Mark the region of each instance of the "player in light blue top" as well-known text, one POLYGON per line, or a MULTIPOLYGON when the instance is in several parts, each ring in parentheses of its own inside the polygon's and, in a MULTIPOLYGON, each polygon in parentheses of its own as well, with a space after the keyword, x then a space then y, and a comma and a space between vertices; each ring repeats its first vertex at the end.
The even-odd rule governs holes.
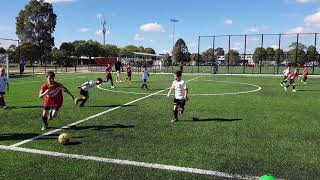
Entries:
POLYGON ((7 91, 9 91, 9 80, 6 75, 6 71, 5 68, 1 68, 0 71, 1 71, 0 74, 0 107, 3 107, 1 108, 6 109, 7 106, 6 106, 4 98, 5 92, 6 87, 7 87, 7 91))
POLYGON ((141 88, 143 89, 145 86, 148 91, 147 80, 149 76, 150 78, 149 73, 146 66, 144 66, 144 70, 142 71, 143 75, 142 74, 143 83, 141 88))

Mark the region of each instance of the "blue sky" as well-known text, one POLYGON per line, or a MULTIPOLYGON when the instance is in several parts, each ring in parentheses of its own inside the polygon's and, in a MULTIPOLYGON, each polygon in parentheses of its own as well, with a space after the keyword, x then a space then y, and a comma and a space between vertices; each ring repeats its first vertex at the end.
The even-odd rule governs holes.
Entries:
MULTIPOLYGON (((99 33, 101 18, 105 18, 107 22, 107 28, 109 33, 107 37, 107 43, 115 44, 120 47, 130 44, 141 45, 154 48, 157 53, 163 53, 169 51, 172 47, 172 27, 171 18, 175 18, 180 21, 176 24, 176 38, 182 37, 186 42, 191 52, 197 52, 197 35, 204 35, 234 34, 255 33, 282 33, 319 32, 320 26, 320 0, 225 0, 221 1, 215 0, 191 0, 187 1, 179 0, 164 0, 158 1, 142 0, 46 0, 54 5, 54 10, 58 17, 55 34, 54 34, 56 46, 60 46, 61 42, 67 41, 92 39, 102 42, 102 35, 99 33)), ((0 37, 7 38, 17 38, 15 34, 15 18, 19 12, 30 0, 2 0, 0 15, 0 37)), ((232 48, 236 49, 242 52, 244 44, 243 38, 232 38, 232 48)), ((248 44, 249 51, 255 46, 259 45, 261 37, 249 37, 248 44)), ((277 47, 277 37, 268 37, 265 41, 265 46, 277 47)), ((201 46, 201 50, 208 48, 212 43, 210 39, 203 39, 201 46)), ((221 46, 227 48, 227 38, 217 39, 216 46, 221 46)), ((284 41, 283 48, 287 48, 287 44, 295 37, 287 37, 284 41)), ((312 42, 312 37, 302 37, 302 40, 307 44, 312 42)), ((8 46, 9 42, 0 41, 0 46, 8 46)))

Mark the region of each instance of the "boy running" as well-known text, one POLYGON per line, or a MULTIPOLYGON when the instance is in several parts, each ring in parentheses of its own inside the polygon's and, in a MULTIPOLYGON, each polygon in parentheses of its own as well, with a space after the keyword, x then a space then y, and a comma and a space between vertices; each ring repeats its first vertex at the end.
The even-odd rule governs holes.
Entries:
POLYGON ((188 99, 188 89, 186 85, 186 82, 181 79, 182 75, 182 71, 180 70, 179 70, 174 73, 174 80, 170 89, 167 95, 169 97, 173 89, 175 90, 175 94, 173 110, 174 117, 173 118, 171 121, 173 123, 178 121, 178 111, 180 107, 180 113, 181 115, 184 111, 184 108, 185 104, 188 99))
POLYGON ((83 107, 86 102, 89 98, 89 92, 88 92, 90 88, 92 88, 96 87, 101 84, 102 84, 103 80, 101 78, 97 78, 97 80, 95 81, 88 81, 83 84, 80 86, 77 87, 80 89, 80 95, 83 97, 79 98, 77 98, 76 97, 75 102, 76 107, 78 103, 81 102, 80 107, 83 107))
POLYGON ((107 66, 105 70, 106 74, 106 81, 104 82, 108 82, 110 79, 111 83, 111 88, 114 88, 113 83, 112 72, 111 65, 109 64, 107 64, 107 66))
POLYGON ((120 60, 121 59, 117 59, 116 63, 115 63, 116 77, 116 82, 122 82, 120 77, 121 71, 122 68, 123 70, 122 64, 120 60))
POLYGON ((5 90, 7 86, 7 91, 9 91, 9 79, 7 78, 5 68, 1 68, 0 71, 1 69, 0 76, 0 108, 6 109, 7 107, 5 103, 4 97, 5 93, 5 90))
POLYGON ((127 72, 127 76, 126 80, 129 80, 131 83, 132 69, 130 63, 129 63, 126 70, 127 72))
POLYGON ((308 73, 308 69, 309 68, 305 67, 303 73, 303 79, 301 79, 301 82, 305 84, 307 84, 306 80, 307 80, 308 73))
POLYGON ((148 77, 150 77, 146 66, 144 66, 144 70, 142 71, 143 75, 142 74, 143 83, 141 88, 144 89, 144 85, 148 91, 147 81, 148 77))
POLYGON ((280 86, 284 87, 285 85, 286 87, 286 83, 289 81, 287 80, 289 75, 290 75, 290 66, 288 66, 287 69, 286 68, 283 72, 283 80, 280 84, 280 86))
POLYGON ((295 71, 294 71, 288 76, 287 80, 289 80, 289 84, 284 87, 284 90, 287 91, 287 88, 290 86, 292 86, 292 92, 296 92, 295 87, 295 79, 297 76, 299 80, 299 78, 298 74, 299 70, 300 69, 296 68, 295 71))
POLYGON ((43 113, 42 114, 43 126, 41 130, 46 130, 48 127, 48 118, 56 117, 58 114, 58 112, 61 107, 63 103, 63 93, 61 92, 65 92, 68 94, 74 99, 74 97, 65 86, 55 81, 54 82, 55 77, 55 73, 53 71, 49 71, 46 75, 46 83, 42 85, 41 89, 39 93, 39 98, 41 98, 45 96, 44 103, 43 113))

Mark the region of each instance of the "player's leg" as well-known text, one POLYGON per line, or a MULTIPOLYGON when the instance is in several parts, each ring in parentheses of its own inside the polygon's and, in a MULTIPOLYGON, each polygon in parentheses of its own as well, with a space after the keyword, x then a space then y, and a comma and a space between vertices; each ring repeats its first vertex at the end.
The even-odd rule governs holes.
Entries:
POLYGON ((295 83, 293 79, 292 86, 292 92, 296 92, 295 85, 295 83))
POLYGON ((3 94, 0 94, 0 107, 3 107, 5 103, 4 102, 3 94))
POLYGON ((186 100, 183 100, 181 101, 180 114, 183 114, 184 110, 184 107, 186 103, 186 100))
POLYGON ((85 103, 86 103, 89 98, 89 94, 87 94, 87 96, 86 94, 82 100, 81 104, 78 106, 83 107, 85 103))
POLYGON ((109 78, 111 82, 111 88, 114 88, 113 79, 111 75, 109 78))
POLYGON ((173 120, 172 118, 171 122, 177 122, 178 120, 178 115, 179 101, 178 99, 174 99, 173 114, 173 120))
POLYGON ((49 112, 51 108, 52 107, 44 106, 42 116, 43 126, 41 130, 46 130, 48 127, 48 120, 49 112))
POLYGON ((52 108, 51 111, 51 115, 52 117, 50 118, 54 118, 58 116, 58 113, 61 106, 57 106, 59 107, 52 108))

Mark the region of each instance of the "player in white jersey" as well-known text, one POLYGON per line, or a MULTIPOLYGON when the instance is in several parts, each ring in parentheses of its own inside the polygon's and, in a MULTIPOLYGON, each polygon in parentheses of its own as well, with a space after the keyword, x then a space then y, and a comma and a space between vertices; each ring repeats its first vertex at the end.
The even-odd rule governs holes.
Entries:
POLYGON ((180 107, 180 113, 181 115, 184 111, 184 108, 185 104, 188 99, 188 89, 185 81, 181 79, 182 75, 182 71, 180 70, 179 70, 174 73, 174 80, 170 89, 167 95, 169 97, 171 93, 172 90, 175 90, 175 94, 173 110, 174 116, 172 120, 170 121, 173 122, 173 123, 178 121, 178 111, 180 107))
POLYGON ((280 84, 280 86, 285 87, 287 82, 289 81, 287 80, 290 74, 291 74, 290 71, 290 66, 288 66, 288 68, 283 71, 283 80, 280 84))
POLYGON ((95 81, 88 81, 84 83, 80 86, 77 87, 80 89, 80 95, 83 97, 79 98, 76 98, 75 101, 75 105, 76 105, 80 102, 81 102, 80 107, 83 107, 86 102, 89 98, 89 92, 88 92, 90 88, 94 88, 101 84, 102 84, 103 80, 101 78, 97 78, 97 80, 95 81))
POLYGON ((142 72, 143 74, 142 75, 143 83, 141 88, 143 89, 145 85, 146 89, 148 89, 147 83, 148 77, 150 77, 149 73, 146 66, 144 66, 144 70, 142 72))
POLYGON ((6 106, 4 98, 5 92, 5 90, 7 86, 7 91, 9 91, 9 80, 6 75, 5 68, 1 68, 0 71, 1 71, 0 74, 0 107, 3 107, 1 108, 6 109, 7 106, 6 106))

